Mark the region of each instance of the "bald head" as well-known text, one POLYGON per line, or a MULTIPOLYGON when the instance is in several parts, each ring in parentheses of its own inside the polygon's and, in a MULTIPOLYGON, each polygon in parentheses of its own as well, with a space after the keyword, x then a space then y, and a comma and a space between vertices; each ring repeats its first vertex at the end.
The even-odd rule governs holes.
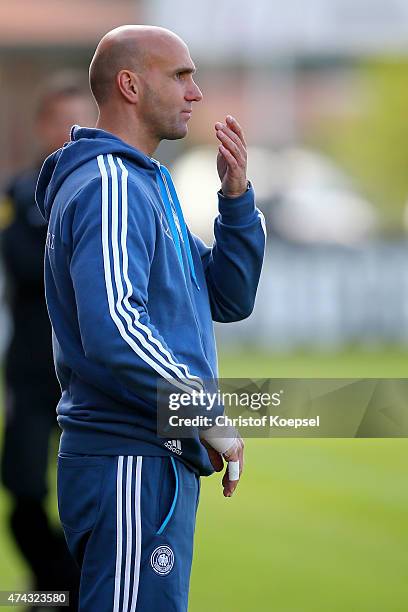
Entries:
POLYGON ((196 68, 186 44, 173 32, 160 27, 127 25, 114 29, 103 37, 97 48, 90 67, 90 83, 92 92, 99 108, 99 114, 96 127, 112 133, 150 156, 163 139, 173 140, 186 137, 188 130, 188 124, 192 111, 192 103, 202 100, 202 94, 194 79, 196 68))
POLYGON ((102 38, 97 47, 91 63, 89 76, 91 90, 99 107, 107 101, 114 90, 116 75, 122 70, 127 70, 141 74, 154 63, 158 56, 165 54, 167 50, 176 44, 185 46, 184 42, 174 33, 164 28, 152 26, 132 25, 127 25, 113 29, 102 38))

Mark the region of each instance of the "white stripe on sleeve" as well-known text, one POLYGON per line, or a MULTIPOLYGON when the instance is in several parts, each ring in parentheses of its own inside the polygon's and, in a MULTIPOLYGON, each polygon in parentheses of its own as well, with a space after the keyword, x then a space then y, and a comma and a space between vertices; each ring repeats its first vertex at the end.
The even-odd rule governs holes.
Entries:
MULTIPOLYGON (((112 180, 112 248, 114 264, 114 272, 118 296, 116 303, 119 312, 126 321, 128 330, 126 330, 122 320, 116 311, 111 271, 111 260, 109 248, 109 183, 108 176, 102 154, 97 159, 102 181, 102 242, 105 282, 110 314, 121 336, 137 355, 168 381, 182 390, 191 393, 193 387, 200 390, 202 386, 197 382, 191 382, 191 387, 176 379, 151 358, 151 356, 177 375, 181 380, 185 378, 179 368, 170 363, 148 343, 142 334, 134 328, 129 313, 124 310, 122 303, 123 295, 117 237, 113 232, 114 228, 118 229, 118 208, 117 175, 116 179, 116 187, 114 187, 115 180, 112 180), (135 337, 150 354, 150 356, 134 341, 135 337), (132 332, 132 337, 128 332, 132 332)), ((116 166, 114 169, 116 174, 116 166)))
POLYGON ((127 290, 123 299, 124 305, 134 316, 134 322, 136 326, 145 332, 150 342, 156 345, 161 352, 166 356, 169 362, 184 371, 183 377, 187 378, 193 381, 200 383, 200 390, 202 387, 202 380, 198 377, 191 375, 188 369, 187 365, 175 362, 171 354, 152 334, 151 330, 140 321, 140 315, 137 309, 133 308, 129 302, 129 298, 132 294, 132 287, 128 273, 128 256, 126 240, 127 236, 128 199, 127 181, 128 177, 128 171, 121 159, 117 157, 117 161, 122 171, 121 180, 122 194, 122 219, 121 242, 121 249, 123 257, 123 274, 125 281, 127 290))

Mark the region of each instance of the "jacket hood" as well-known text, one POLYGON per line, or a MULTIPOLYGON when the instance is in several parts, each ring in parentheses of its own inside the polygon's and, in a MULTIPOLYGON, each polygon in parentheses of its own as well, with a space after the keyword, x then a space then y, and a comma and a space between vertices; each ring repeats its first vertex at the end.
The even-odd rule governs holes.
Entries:
POLYGON ((99 155, 110 153, 114 155, 119 155, 132 161, 132 163, 155 173, 154 163, 148 156, 107 131, 94 128, 85 128, 75 125, 71 130, 71 140, 62 147, 46 158, 42 166, 38 179, 36 191, 36 202, 44 219, 48 221, 55 196, 65 179, 80 166, 99 155))

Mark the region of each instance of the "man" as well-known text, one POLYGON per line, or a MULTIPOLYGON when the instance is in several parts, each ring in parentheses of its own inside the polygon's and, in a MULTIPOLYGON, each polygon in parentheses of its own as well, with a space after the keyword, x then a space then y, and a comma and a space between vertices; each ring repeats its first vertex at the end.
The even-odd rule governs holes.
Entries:
POLYGON ((15 176, 8 186, 0 203, 1 252, 9 283, 9 304, 13 322, 12 339, 5 358, 6 411, 2 457, 2 479, 11 496, 10 526, 15 539, 34 576, 34 588, 41 590, 63 589, 72 591, 73 608, 79 585, 79 573, 66 545, 63 533, 50 525, 45 506, 47 490, 47 469, 50 438, 55 429, 55 407, 60 394, 52 357, 50 326, 44 296, 44 250, 46 226, 35 203, 34 192, 42 159, 64 143, 67 131, 74 121, 91 121, 96 114, 92 99, 76 74, 61 73, 50 80, 42 91, 35 118, 35 130, 39 140, 40 156, 33 167, 15 176))
MULTIPOLYGON (((162 139, 185 138, 193 104, 203 97, 193 78, 195 68, 184 41, 166 29, 144 26, 123 26, 108 33, 99 43, 90 67, 90 85, 100 111, 96 129, 73 127, 70 143, 47 160, 38 179, 37 203, 49 223, 46 262, 46 296, 54 334, 55 360, 63 394, 58 406, 58 419, 63 431, 60 443, 58 485, 60 515, 70 549, 81 568, 80 612, 186 610, 200 476, 223 470, 223 457, 242 466, 244 448, 239 437, 220 439, 203 430, 187 440, 165 440, 156 435, 157 385, 163 380, 176 390, 201 391, 205 381, 217 378, 216 354, 212 320, 228 322, 248 317, 252 309, 262 264, 265 240, 261 215, 255 207, 253 190, 246 178, 246 148, 241 128, 232 116, 214 126, 220 143, 217 164, 222 186, 219 196, 220 215, 215 222, 215 243, 211 250, 187 230, 169 170, 151 157, 162 139)), ((231 496, 239 480, 226 471, 223 478, 224 496, 231 496)))

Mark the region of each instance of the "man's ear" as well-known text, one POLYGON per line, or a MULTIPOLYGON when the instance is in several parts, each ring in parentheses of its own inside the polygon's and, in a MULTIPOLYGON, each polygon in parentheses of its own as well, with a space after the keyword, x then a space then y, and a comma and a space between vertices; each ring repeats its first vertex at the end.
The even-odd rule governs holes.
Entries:
POLYGON ((121 94, 125 97, 128 102, 134 104, 138 102, 140 90, 139 83, 137 76, 134 72, 127 70, 120 70, 116 76, 116 80, 118 88, 121 94))

